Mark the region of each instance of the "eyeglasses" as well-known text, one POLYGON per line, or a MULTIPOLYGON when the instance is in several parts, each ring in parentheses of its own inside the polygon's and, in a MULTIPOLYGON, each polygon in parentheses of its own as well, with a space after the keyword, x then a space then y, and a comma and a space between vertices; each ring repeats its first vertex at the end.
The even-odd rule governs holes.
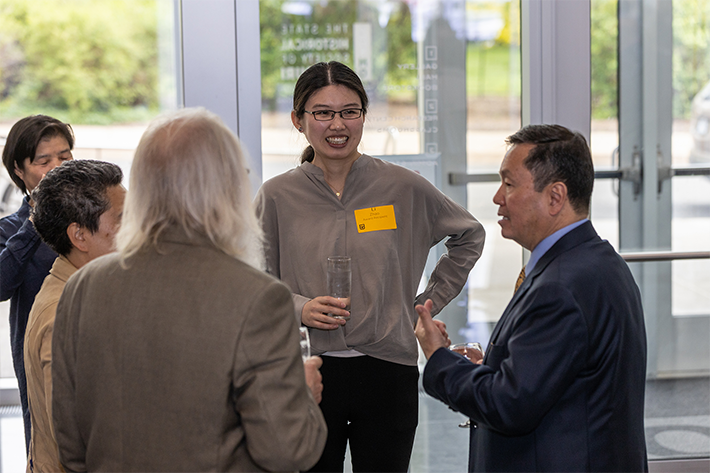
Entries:
POLYGON ((340 117, 345 120, 351 120, 359 118, 362 116, 363 109, 345 109, 340 111, 327 110, 309 111, 305 111, 303 112, 311 114, 316 121, 329 121, 333 120, 336 114, 340 114, 340 117))

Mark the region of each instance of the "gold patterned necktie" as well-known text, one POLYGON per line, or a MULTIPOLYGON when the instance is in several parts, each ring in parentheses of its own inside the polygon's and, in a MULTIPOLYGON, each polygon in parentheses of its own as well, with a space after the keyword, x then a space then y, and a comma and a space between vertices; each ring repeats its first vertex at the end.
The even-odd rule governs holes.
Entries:
POLYGON ((515 288, 514 293, 517 292, 517 291, 522 284, 524 280, 526 275, 525 272, 525 267, 523 267, 520 272, 515 284, 515 288))

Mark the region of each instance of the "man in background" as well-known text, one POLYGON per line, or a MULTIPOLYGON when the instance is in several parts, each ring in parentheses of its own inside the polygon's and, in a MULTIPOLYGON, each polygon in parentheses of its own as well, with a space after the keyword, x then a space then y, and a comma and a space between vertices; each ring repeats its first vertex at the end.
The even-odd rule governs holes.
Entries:
POLYGON ((35 297, 57 256, 40 238, 29 219, 33 202, 29 195, 45 174, 62 163, 73 159, 72 152, 74 141, 73 131, 69 125, 46 115, 34 115, 22 119, 13 125, 7 137, 2 155, 3 163, 11 179, 25 195, 22 205, 18 211, 0 220, 0 301, 11 300, 9 319, 13 365, 18 384, 25 431, 26 448, 29 449, 31 426, 27 400, 26 381, 23 359, 23 345, 28 316, 35 297))
POLYGON ((27 472, 50 472, 61 471, 51 414, 52 384, 51 380, 52 360, 52 338, 56 308, 63 289, 70 276, 91 260, 115 250, 114 238, 120 224, 126 190, 122 185, 122 170, 117 166, 107 162, 87 160, 74 160, 52 170, 41 180, 31 195, 34 202, 31 219, 42 240, 59 255, 51 269, 36 297, 29 316, 24 345, 24 361, 26 373, 29 407, 32 426, 27 472))
POLYGON ((640 293, 625 262, 606 241, 600 239, 588 219, 594 176, 590 151, 583 136, 558 125, 530 125, 507 138, 510 145, 500 169, 502 183, 493 200, 499 207, 501 233, 532 252, 519 280, 520 285, 494 329, 482 363, 478 365, 449 350, 444 326, 430 318, 431 302, 416 306, 420 316, 415 332, 428 359, 422 382, 428 393, 471 418, 469 471, 612 471, 635 472, 648 470, 643 424, 646 363, 646 338, 640 293))

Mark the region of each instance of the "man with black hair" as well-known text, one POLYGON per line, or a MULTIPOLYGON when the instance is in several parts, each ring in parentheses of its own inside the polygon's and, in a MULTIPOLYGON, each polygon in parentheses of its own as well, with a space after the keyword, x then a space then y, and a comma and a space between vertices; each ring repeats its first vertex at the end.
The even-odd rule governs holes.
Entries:
POLYGON ((51 403, 52 397, 52 337, 56 309, 63 289, 69 277, 88 262, 114 250, 114 238, 121 220, 125 190, 121 183, 123 175, 120 167, 107 162, 88 160, 75 160, 67 163, 49 172, 31 193, 34 204, 31 220, 44 242, 59 254, 35 299, 30 313, 25 336, 24 357, 29 405, 32 426, 27 471, 40 472, 62 471, 52 423, 51 403))
POLYGON ((415 331, 428 361, 422 378, 425 391, 471 419, 469 471, 632 472, 648 470, 644 430, 644 397, 646 366, 646 338, 640 292, 626 263, 607 241, 600 239, 588 218, 594 177, 591 155, 584 136, 558 125, 529 125, 508 138, 509 149, 500 167, 501 184, 492 201, 499 206, 498 215, 503 237, 513 240, 532 252, 512 298, 493 331, 481 365, 472 363, 448 349, 446 328, 430 317, 431 301, 416 307, 420 317, 415 331))
POLYGON ((9 320, 13 365, 18 384, 24 422, 26 446, 29 450, 31 426, 27 402, 26 383, 23 359, 23 345, 27 319, 33 302, 57 255, 42 241, 29 220, 30 210, 34 204, 29 195, 45 174, 62 163, 73 159, 72 152, 74 141, 73 131, 69 125, 47 115, 33 115, 22 119, 13 125, 7 137, 2 155, 3 163, 11 179, 26 196, 18 211, 0 220, 0 301, 11 300, 9 320))

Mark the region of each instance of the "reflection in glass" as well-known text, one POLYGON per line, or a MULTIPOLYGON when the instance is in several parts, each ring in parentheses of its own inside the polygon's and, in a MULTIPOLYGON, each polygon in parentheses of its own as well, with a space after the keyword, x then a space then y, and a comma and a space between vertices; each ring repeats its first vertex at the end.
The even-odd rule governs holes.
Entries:
POLYGON ((520 14, 518 2, 467 2, 467 22, 469 29, 466 57, 466 79, 468 112, 467 123, 467 151, 469 172, 486 171, 497 171, 505 151, 504 139, 519 129, 521 125, 520 31, 520 14))
MULTIPOLYGON (((467 112, 466 137, 467 173, 497 173, 506 150, 505 139, 521 127, 521 89, 520 6, 518 1, 485 2, 487 1, 466 2, 467 43, 466 48, 466 90, 467 112)), ((503 239, 498 225, 497 206, 491 202, 499 183, 476 183, 467 185, 468 209, 486 228, 486 249, 469 276, 467 325, 460 333, 466 341, 480 341, 485 347, 492 326, 502 314, 513 292, 513 286, 522 265, 522 250, 515 242, 503 239)))
POLYGON ((367 90, 370 102, 360 151, 375 156, 395 154, 416 154, 420 152, 420 123, 417 105, 417 92, 421 85, 418 70, 414 12, 417 3, 402 1, 379 2, 369 1, 342 1, 296 2, 277 0, 260 1, 261 41, 263 180, 267 179, 297 165, 298 157, 307 143, 291 124, 292 93, 296 80, 305 69, 316 62, 334 60, 343 62, 357 71, 367 90))

